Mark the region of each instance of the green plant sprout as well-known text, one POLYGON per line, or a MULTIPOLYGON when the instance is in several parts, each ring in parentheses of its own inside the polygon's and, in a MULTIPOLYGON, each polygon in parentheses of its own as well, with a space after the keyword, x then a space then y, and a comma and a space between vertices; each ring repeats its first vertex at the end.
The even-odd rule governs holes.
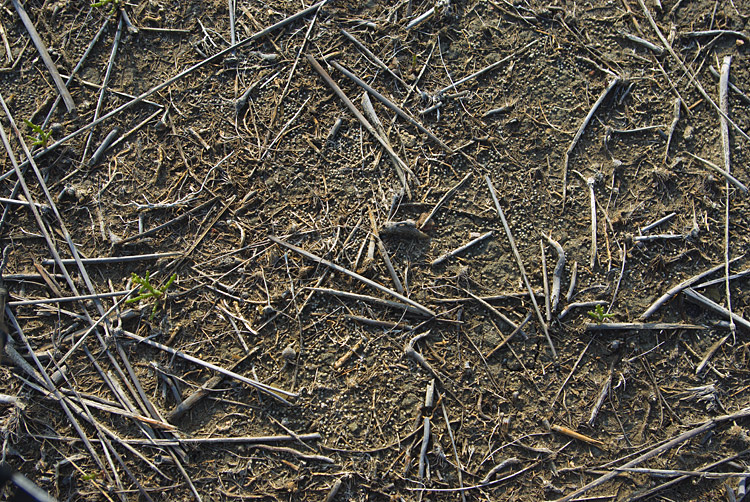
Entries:
POLYGON ((615 314, 605 313, 603 306, 600 304, 595 306, 595 310, 587 312, 587 313, 597 324, 601 324, 607 319, 615 316, 615 314))
POLYGON ((92 474, 87 474, 82 476, 81 479, 84 481, 91 481, 97 478, 98 477, 98 473, 90 473, 92 474))
POLYGON ((96 8, 103 7, 111 3, 111 9, 110 13, 114 13, 120 4, 120 0, 101 0, 96 2, 92 2, 91 5, 92 8, 96 8))
POLYGON ((42 148, 46 148, 48 144, 51 135, 51 131, 46 131, 41 127, 35 124, 28 119, 24 119, 27 126, 31 128, 33 132, 37 134, 37 138, 32 136, 28 138, 32 145, 33 146, 41 146, 42 148))
POLYGON ((176 274, 173 274, 169 279, 166 284, 158 288, 154 288, 150 282, 150 272, 147 271, 145 277, 139 277, 136 273, 132 273, 131 279, 133 283, 139 285, 140 289, 137 296, 126 300, 126 304, 152 299, 154 300, 149 321, 154 319, 159 304, 165 297, 168 289, 176 278, 176 274))

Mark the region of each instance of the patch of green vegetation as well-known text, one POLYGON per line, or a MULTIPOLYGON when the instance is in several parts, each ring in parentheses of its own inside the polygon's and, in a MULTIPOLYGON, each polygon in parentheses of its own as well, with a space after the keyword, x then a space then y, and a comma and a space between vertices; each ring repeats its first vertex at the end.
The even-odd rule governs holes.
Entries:
POLYGON ((51 131, 45 131, 42 127, 35 124, 28 119, 24 119, 27 126, 31 128, 33 132, 37 134, 36 138, 32 136, 28 138, 28 139, 32 146, 39 146, 43 148, 47 147, 51 135, 51 131))
POLYGON ((600 304, 596 306, 595 310, 587 312, 587 313, 597 324, 601 324, 607 319, 615 316, 617 314, 611 313, 605 313, 603 306, 600 304))
POLYGON ((129 299, 124 303, 133 303, 143 301, 153 300, 152 311, 148 321, 154 320, 159 303, 165 299, 168 289, 177 277, 174 273, 163 286, 156 288, 150 283, 150 272, 147 271, 145 276, 141 277, 135 273, 132 274, 131 279, 133 283, 139 285, 140 289, 137 296, 129 299))
POLYGON ((86 474, 81 477, 81 480, 86 481, 91 481, 97 478, 98 477, 98 473, 92 473, 90 474, 86 474))
POLYGON ((120 6, 121 0, 101 0, 96 2, 92 2, 91 5, 92 8, 102 8, 108 6, 106 5, 111 5, 110 14, 113 14, 120 6))

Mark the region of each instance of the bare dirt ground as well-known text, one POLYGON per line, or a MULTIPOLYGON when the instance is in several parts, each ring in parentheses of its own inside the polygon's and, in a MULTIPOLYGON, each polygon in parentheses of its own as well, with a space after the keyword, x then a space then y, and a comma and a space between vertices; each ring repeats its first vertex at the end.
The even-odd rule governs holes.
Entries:
POLYGON ((746 268, 750 222, 746 193, 750 78, 747 65, 749 4, 746 0, 500 0, 368 2, 330 1, 321 8, 281 0, 232 2, 139 0, 94 6, 82 1, 29 0, 24 7, 65 82, 76 109, 69 113, 14 4, 3 3, 0 93, 5 101, 1 231, 10 338, 0 371, 1 392, 18 400, 1 406, 2 458, 59 500, 741 500, 747 473, 750 355, 747 278, 721 279, 746 268), (649 316, 645 310, 669 289, 714 267, 715 272, 678 290, 649 316), (138 293, 132 274, 149 278, 153 297, 125 303, 138 293), (376 117, 361 120, 363 88, 344 72, 366 84, 376 117), (729 119, 727 167, 719 108, 725 105, 729 119), (29 166, 18 136, 36 142, 34 166, 29 166), (207 385, 212 387, 184 413, 175 407, 207 385), (434 259, 490 232, 473 246, 436 264, 434 259), (116 141, 95 162, 90 159, 114 129, 116 141), (694 298, 729 306, 737 321, 694 298), (721 68, 730 76, 727 100, 720 99, 721 68), (42 299, 95 294, 95 298, 53 303, 42 299), (697 157, 732 171, 735 183, 697 157), (402 110, 402 117, 380 102, 375 91, 402 110))

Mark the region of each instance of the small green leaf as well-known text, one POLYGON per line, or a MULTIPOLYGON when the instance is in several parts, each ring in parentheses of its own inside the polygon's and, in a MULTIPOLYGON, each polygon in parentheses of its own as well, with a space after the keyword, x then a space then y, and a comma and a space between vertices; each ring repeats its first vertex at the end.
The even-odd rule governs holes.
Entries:
POLYGON ((51 133, 50 131, 45 131, 39 126, 35 124, 28 119, 23 119, 27 126, 31 128, 33 132, 37 134, 37 137, 29 137, 28 139, 32 146, 41 146, 42 148, 46 148, 48 144, 51 133))
POLYGON ((603 306, 600 304, 596 306, 595 310, 587 312, 587 313, 596 323, 600 324, 607 319, 615 316, 615 313, 605 313, 603 306))
POLYGON ((176 279, 176 274, 173 274, 165 284, 157 289, 150 282, 150 273, 147 271, 144 277, 141 277, 135 273, 130 274, 132 283, 140 286, 137 296, 124 301, 128 304, 144 301, 153 300, 152 310, 149 319, 150 321, 154 319, 160 302, 166 295, 168 289, 176 279))

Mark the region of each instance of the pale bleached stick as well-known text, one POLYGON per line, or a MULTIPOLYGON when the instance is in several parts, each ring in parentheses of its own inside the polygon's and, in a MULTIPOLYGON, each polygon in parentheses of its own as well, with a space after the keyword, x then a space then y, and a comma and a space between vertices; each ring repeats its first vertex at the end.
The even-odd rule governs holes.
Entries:
POLYGON ((633 330, 637 330, 641 331, 646 330, 705 330, 706 327, 692 324, 674 323, 641 323, 634 322, 630 323, 588 323, 585 325, 586 331, 610 331, 633 330))
MULTIPOLYGON (((724 164, 724 169, 727 173, 731 173, 731 163, 729 130, 727 119, 729 111, 728 98, 728 90, 729 74, 732 58, 731 54, 724 57, 720 72, 719 95, 719 102, 720 110, 723 112, 720 117, 720 126, 722 142, 722 148, 724 164)), ((724 261, 725 283, 725 291, 730 330, 733 335, 735 331, 735 326, 732 315, 732 302, 729 277, 729 259, 730 255, 729 244, 730 235, 729 231, 730 217, 730 197, 729 182, 727 178, 726 185, 725 222, 724 235, 724 261)), ((703 362, 698 369, 703 369, 704 365, 703 362)), ((705 359, 705 363, 709 362, 705 359)))
POLYGON ((569 303, 571 301, 574 295, 577 281, 578 264, 577 261, 574 261, 571 273, 571 278, 568 290, 566 295, 566 299, 569 303))
POLYGON ((610 370, 608 376, 605 381, 603 385, 599 395, 592 409, 588 423, 589 427, 594 427, 595 422, 598 415, 610 390, 614 371, 610 370))
POLYGON ((29 34, 52 78, 58 91, 63 99, 69 113, 74 111, 76 107, 75 103, 60 75, 45 45, 34 26, 32 22, 19 0, 12 0, 13 5, 29 34))
MULTIPOLYGON (((454 454, 454 460, 456 464, 457 475, 459 483, 459 487, 463 489, 462 468, 458 455, 452 428, 449 419, 447 411, 444 400, 440 399, 440 403, 442 408, 443 415, 446 425, 454 454)), ((466 502, 465 494, 462 490, 461 494, 462 498, 462 502, 466 502)))
POLYGON ((4 394, 0 394, 0 405, 12 405, 16 406, 23 407, 20 400, 17 397, 4 394))
POLYGON ((487 302, 487 301, 465 289, 464 290, 465 293, 478 302, 515 330, 519 329, 519 325, 511 320, 496 308, 487 302))
POLYGON ((442 263, 448 259, 461 253, 467 250, 492 236, 494 232, 490 231, 455 249, 444 254, 430 262, 431 266, 435 266, 442 263))
POLYGON ((379 58, 373 53, 359 40, 342 28, 339 32, 348 39, 369 59, 380 68, 401 84, 406 88, 411 87, 404 80, 395 73, 379 58))
MULTIPOLYGON (((652 495, 669 487, 689 479, 690 475, 684 474, 656 486, 643 492, 639 492, 636 498, 631 498, 632 501, 643 500, 648 498, 652 495)), ((747 454, 747 450, 743 450, 737 454, 726 457, 700 468, 692 472, 705 473, 714 468, 726 463, 742 457, 747 454)))
POLYGON ((729 72, 732 59, 732 55, 726 55, 723 60, 720 73, 719 92, 719 103, 720 109, 723 113, 720 116, 720 126, 722 142, 722 149, 724 164, 724 169, 727 173, 731 173, 729 126, 727 120, 729 111, 728 96, 729 72))
POLYGON ((551 307, 550 288, 549 287, 547 266, 546 253, 544 243, 544 241, 540 239, 539 244, 540 244, 541 260, 542 275, 543 287, 545 303, 545 309, 546 319, 548 323, 551 322, 551 316, 552 312, 551 307))
POLYGON ((738 472, 711 472, 699 471, 681 470, 661 469, 639 468, 616 468, 623 472, 628 472, 648 474, 654 477, 658 477, 669 478, 677 476, 690 476, 708 479, 723 479, 736 477, 739 478, 744 478, 748 477, 748 471, 738 472))
MULTIPOLYGON (((514 299, 524 298, 528 296, 528 291, 523 291, 521 292, 509 292, 505 294, 500 294, 484 296, 476 296, 476 298, 486 301, 492 301, 514 299)), ((432 300, 436 303, 462 303, 472 299, 467 297, 456 297, 454 298, 441 298, 432 300)), ((544 293, 535 293, 540 296, 544 293)))
MULTIPOLYGON (((742 419, 750 416, 750 408, 746 408, 735 413, 714 418, 707 421, 697 427, 685 432, 665 443, 648 451, 642 455, 620 467, 621 468, 632 468, 677 446, 712 429, 717 425, 742 419)), ((582 494, 612 479, 618 475, 619 471, 615 469, 601 476, 595 480, 559 499, 555 502, 569 502, 578 497, 582 494)))
POLYGON ((101 123, 129 108, 143 101, 150 96, 168 87, 174 83, 201 68, 224 57, 239 48, 257 40, 317 10, 327 0, 323 0, 316 3, 240 41, 184 70, 170 78, 146 91, 130 101, 125 103, 106 114, 50 145, 46 148, 35 153, 34 158, 38 158, 101 123))
POLYGON ((486 354, 485 359, 489 359, 493 355, 502 348, 517 334, 521 332, 523 327, 530 321, 533 316, 533 311, 529 311, 525 318, 521 322, 518 326, 497 345, 489 352, 486 354))
MULTIPOLYGON (((176 427, 166 422, 150 418, 136 412, 132 412, 120 407, 103 403, 84 397, 77 393, 73 393, 72 400, 80 405, 84 404, 88 407, 97 409, 114 415, 118 415, 145 423, 156 428, 168 431, 175 431, 176 427)), ((45 391, 45 397, 55 399, 51 392, 45 391)))
POLYGON ((83 295, 67 297, 47 298, 31 299, 8 302, 7 305, 13 307, 28 305, 33 305, 70 302, 95 299, 96 300, 107 298, 123 296, 130 294, 133 290, 123 290, 114 292, 91 295, 83 295))
MULTIPOLYGON (((740 89, 734 84, 730 80, 729 84, 729 88, 746 104, 750 104, 750 98, 740 89)), ((719 72, 713 66, 709 66, 709 70, 711 74, 717 78, 721 78, 719 72)))
POLYGON ((733 121, 729 119, 711 97, 705 90, 700 82, 696 78, 694 74, 687 66, 680 56, 676 52, 661 31, 655 21, 650 11, 643 0, 637 0, 653 29, 662 43, 666 48, 672 57, 678 64, 692 84, 705 100, 727 120, 729 124, 746 139, 750 141, 750 136, 733 121))
MULTIPOLYGON (((22 200, 11 198, 0 198, 0 203, 9 204, 27 207, 30 206, 31 203, 22 200)), ((35 203, 37 208, 45 212, 50 210, 49 206, 42 204, 35 203)))
POLYGON ((470 75, 452 83, 437 92, 436 95, 439 96, 449 91, 466 82, 476 78, 499 67, 509 61, 513 61, 517 60, 519 56, 529 48, 539 42, 539 38, 530 42, 518 50, 511 54, 470 75))
POLYGON ((677 215, 677 213, 673 212, 641 228, 640 231, 641 233, 645 233, 662 224, 667 222, 677 215))
POLYGON ((521 462, 515 457, 511 457, 504 460, 498 464, 493 467, 485 476, 480 482, 480 486, 481 485, 489 484, 493 476, 499 472, 507 467, 519 464, 521 462))
POLYGON ((321 439, 320 433, 307 433, 309 434, 270 436, 263 436, 217 437, 204 437, 206 438, 194 437, 181 438, 178 440, 153 438, 155 439, 122 439, 123 444, 138 445, 148 446, 152 445, 161 446, 175 446, 189 444, 201 445, 220 444, 256 444, 298 441, 298 440, 307 441, 317 440, 321 439))
POLYGON ((731 332, 715 342, 709 349, 706 354, 698 365, 695 370, 695 375, 700 375, 705 368, 709 364, 710 360, 723 344, 728 340, 731 335, 731 332))
POLYGON ((677 96, 674 100, 673 111, 673 119, 670 125, 668 136, 665 149, 664 163, 666 164, 666 162, 669 156, 669 151, 670 147, 673 137, 674 133, 679 122, 682 103, 681 99, 677 96))
POLYGON ((609 84, 592 107, 581 124, 565 154, 563 170, 563 179, 562 206, 564 210, 567 196, 567 187, 568 171, 570 160, 570 156, 574 150, 583 134, 588 124, 591 120, 598 109, 607 97, 622 81, 621 77, 616 77, 611 80, 609 84))
POLYGON ((438 138, 429 130, 419 122, 406 113, 397 105, 363 81, 351 72, 335 61, 329 61, 330 64, 340 71, 354 82, 361 87, 402 118, 414 126, 421 132, 425 134, 448 153, 453 153, 452 149, 438 138))
MULTIPOLYGON (((427 458, 427 452, 430 440, 431 424, 430 418, 431 414, 425 413, 423 417, 423 436, 419 459, 418 470, 419 479, 424 481, 426 468, 428 463, 427 458)), ((428 385, 425 393, 424 410, 432 410, 434 403, 435 379, 433 378, 428 385)))
POLYGON ((436 315, 433 311, 410 299, 403 295, 341 266, 282 240, 274 236, 268 236, 269 240, 281 246, 291 250, 305 257, 362 282, 407 304, 414 308, 420 314, 429 317, 435 317, 436 315))
MULTIPOLYGON (((700 289, 708 287, 724 282, 726 279, 724 277, 708 281, 692 286, 693 289, 700 289)), ((729 280, 733 280, 744 277, 750 275, 750 269, 746 269, 739 272, 730 276, 729 275, 729 280)), ((5 280, 9 279, 6 275, 5 280)))
POLYGON ((329 288, 311 287, 307 289, 312 291, 331 295, 358 301, 382 305, 391 308, 399 310, 405 310, 418 315, 425 315, 421 311, 410 305, 385 299, 354 293, 329 288))
POLYGON ((193 363, 207 368, 247 384, 265 393, 286 404, 292 404, 280 396, 298 397, 298 394, 267 385, 255 380, 248 378, 216 365, 189 355, 185 353, 154 341, 137 335, 124 330, 119 332, 128 338, 150 346, 186 360, 193 363))
MULTIPOLYGON (((107 150, 111 148, 119 136, 121 132, 120 128, 114 127, 107 135, 92 155, 88 162, 88 167, 95 167, 102 159, 107 150)), ((148 122, 157 116, 162 111, 158 110, 148 118, 148 122)))
POLYGON ((664 48, 646 40, 640 37, 621 31, 620 34, 627 39, 632 42, 640 45, 652 51, 657 55, 662 55, 665 50, 664 48))
POLYGON ((433 6, 422 14, 411 21, 407 24, 406 29, 409 30, 414 28, 428 19, 435 13, 435 7, 433 6))
POLYGON ((464 177, 461 181, 460 181, 443 195, 433 208, 426 218, 423 220, 419 226, 420 230, 424 229, 427 225, 429 221, 433 218, 438 211, 448 200, 454 196, 456 192, 460 189, 467 180, 473 176, 473 172, 468 172, 464 177))
POLYGON ((695 31, 682 34, 679 36, 689 38, 708 37, 729 36, 741 39, 745 42, 750 43, 750 37, 745 33, 739 31, 718 29, 713 30, 695 31))
POLYGON ((683 295, 691 301, 700 305, 716 313, 725 317, 729 317, 731 315, 733 322, 743 327, 750 332, 750 322, 737 314, 731 313, 725 308, 691 288, 687 288, 682 291, 683 295))
MULTIPOLYGON (((373 125, 382 138, 388 145, 392 147, 387 134, 375 111, 367 91, 362 94, 361 102, 364 114, 373 125)), ((399 158, 387 152, 391 161, 404 189, 407 199, 411 199, 411 192, 406 175, 400 164, 399 158)), ((414 173, 409 169, 409 174, 414 177, 414 173)), ((376 229, 376 228, 373 222, 373 228, 376 229)))
POLYGON ((537 303, 536 298, 525 271, 524 265, 513 238, 511 231, 501 207, 495 190, 489 175, 486 175, 485 179, 489 188, 491 195, 497 211, 500 217, 511 247, 514 256, 520 271, 523 280, 529 293, 533 306, 541 325, 542 330, 550 347, 553 359, 557 361, 557 353, 548 331, 547 325, 537 303))
POLYGON ((596 307, 598 304, 603 306, 608 304, 608 302, 603 300, 594 300, 596 301, 582 302, 577 302, 568 304, 564 310, 560 313, 557 319, 560 321, 568 315, 573 309, 580 308, 596 307))
MULTIPOLYGON (((105 18, 101 27, 91 41, 69 76, 61 75, 61 77, 66 79, 66 87, 72 82, 74 77, 82 67, 101 36, 105 31, 109 22, 109 18, 105 18)), ((42 125, 43 130, 47 126, 52 116, 56 110, 62 97, 58 95, 49 110, 42 125)), ((81 82, 86 85, 88 82, 81 82)))
MULTIPOLYGON (((408 165, 402 160, 398 156, 384 137, 383 139, 374 127, 362 114, 331 77, 328 73, 317 61, 313 56, 308 54, 306 58, 315 71, 321 76, 326 83, 342 101, 362 125, 381 145, 388 153, 398 160, 398 162, 402 169, 409 170, 408 165)), ((406 185, 404 188, 407 189, 406 185)))
MULTIPOLYGON (((108 86, 118 49, 124 23, 124 18, 121 11, 117 28, 115 34, 110 55, 101 86, 96 106, 94 111, 93 122, 99 117, 104 101, 104 97, 108 86)), ((87 136, 81 158, 81 165, 85 162, 93 134, 93 131, 90 130, 87 136)), ((96 165, 92 158, 90 166, 96 165)))
MULTIPOLYGON (((183 252, 167 252, 165 253, 154 253, 150 254, 113 257, 79 258, 81 259, 77 260, 84 264, 96 265, 122 263, 140 261, 155 260, 172 257, 181 256, 183 252)), ((59 262, 65 265, 72 265, 78 262, 74 259, 61 259, 59 262)), ((41 261, 43 265, 50 265, 59 264, 56 260, 46 259, 41 261)))
POLYGON ((689 152, 684 152, 684 153, 697 160, 701 162, 705 165, 724 177, 726 180, 746 194, 748 193, 748 188, 741 182, 728 172, 722 168, 712 162, 708 160, 693 154, 689 152))
MULTIPOLYGON (((655 313, 660 307, 680 292, 706 277, 716 272, 724 267, 723 263, 711 268, 680 283, 669 290, 656 300, 639 318, 639 320, 645 320, 655 313)), ((742 257, 737 257, 730 261, 734 262, 740 259, 742 257)))
POLYGON ((230 29, 230 41, 231 45, 236 45, 236 38, 235 15, 235 0, 228 0, 229 17, 230 29))
POLYGON ((14 59, 10 45, 7 35, 7 31, 4 25, 0 20, 0 35, 2 39, 5 50, 6 56, 8 63, 12 66, 14 63, 14 59))

